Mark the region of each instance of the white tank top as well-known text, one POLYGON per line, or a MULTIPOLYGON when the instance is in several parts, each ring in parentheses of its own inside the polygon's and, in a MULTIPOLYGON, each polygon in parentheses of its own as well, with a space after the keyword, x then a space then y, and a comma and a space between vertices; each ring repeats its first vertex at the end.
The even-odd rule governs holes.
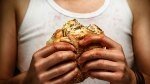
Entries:
MULTIPOLYGON (((30 0, 30 2, 25 16, 18 33, 18 68, 19 68, 21 72, 26 71, 29 69, 29 68, 33 53, 44 46, 45 46, 46 42, 57 29, 63 26, 64 22, 65 22, 71 19, 76 18, 81 23, 85 25, 91 24, 95 24, 99 26, 104 31, 106 35, 122 45, 125 55, 125 56, 130 67, 132 66, 134 58, 133 59, 132 40, 132 21, 133 17, 130 9, 128 5, 127 0, 105 0, 105 1, 102 7, 100 7, 97 11, 90 13, 88 13, 84 14, 71 12, 66 10, 62 8, 58 5, 52 0, 30 0)), ((87 78, 82 84, 107 84, 109 83, 101 80, 88 78, 87 78)))

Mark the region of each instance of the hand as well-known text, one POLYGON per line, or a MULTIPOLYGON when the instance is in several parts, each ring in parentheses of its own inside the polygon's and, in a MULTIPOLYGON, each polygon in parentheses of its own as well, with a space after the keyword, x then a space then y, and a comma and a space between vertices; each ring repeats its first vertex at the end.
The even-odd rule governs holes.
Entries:
POLYGON ((45 47, 37 51, 33 56, 33 57, 30 68, 28 72, 27 78, 25 82, 27 84, 59 84, 67 84, 75 77, 78 72, 77 65, 75 61, 76 56, 75 52, 74 54, 75 49, 71 44, 63 42, 59 42, 55 43, 48 45, 45 47))
POLYGON ((109 38, 105 36, 89 36, 79 41, 79 44, 83 47, 88 46, 92 44, 99 44, 106 48, 95 48, 91 50, 86 51, 82 54, 78 60, 79 66, 80 64, 83 70, 84 71, 88 73, 90 77, 99 79, 111 82, 112 83, 118 84, 118 83, 130 84, 133 77, 133 73, 131 69, 127 66, 127 63, 122 49, 121 45, 117 43, 109 38))

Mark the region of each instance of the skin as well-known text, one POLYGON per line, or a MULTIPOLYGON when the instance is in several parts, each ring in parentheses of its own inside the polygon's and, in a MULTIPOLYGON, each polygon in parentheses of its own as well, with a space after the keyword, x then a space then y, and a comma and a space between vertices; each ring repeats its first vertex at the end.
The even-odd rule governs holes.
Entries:
POLYGON ((106 36, 101 37, 97 36, 90 36, 86 37, 80 41, 79 42, 80 45, 84 47, 85 46, 87 46, 94 42, 95 44, 95 42, 100 44, 104 47, 106 47, 106 49, 100 48, 95 48, 91 50, 84 52, 78 60, 79 64, 83 66, 83 70, 88 73, 91 77, 108 81, 112 82, 110 83, 113 84, 127 84, 127 83, 131 84, 135 84, 134 78, 134 77, 132 78, 133 73, 128 66, 124 55, 123 50, 120 44, 117 43, 108 37, 106 36), (99 66, 100 64, 100 67, 96 67, 99 66), (134 80, 132 80, 133 78, 134 80))
POLYGON ((32 80, 32 84, 42 83, 47 84, 58 84, 62 83, 62 82, 66 84, 67 82, 72 80, 74 76, 76 76, 79 70, 78 71, 77 65, 75 61, 76 55, 74 52, 76 49, 70 44, 62 42, 57 42, 59 43, 54 43, 43 48, 39 50, 33 55, 33 59, 31 63, 31 66, 26 77, 31 77, 31 78, 24 78, 27 79, 23 82, 26 84, 31 83, 32 80), (32 76, 36 76, 37 74, 37 79, 33 78, 32 78, 32 76), (61 73, 60 71, 61 69, 61 73), (59 64, 60 63, 62 64, 59 64), (35 71, 37 72, 34 72, 35 71))
MULTIPOLYGON (((36 84, 40 83, 45 84, 54 84, 67 83, 75 76, 78 71, 76 67, 76 62, 74 62, 75 56, 75 49, 71 44, 65 43, 60 42, 46 46, 41 49, 37 50, 33 56, 29 71, 27 71, 14 76, 14 73, 16 65, 17 51, 17 32, 20 25, 22 21, 28 6, 29 0, 1 0, 0 5, 2 10, 0 17, 0 61, 0 68, 1 66, 0 73, 0 84, 24 84, 22 83, 29 84, 36 84), (58 73, 58 70, 63 72, 58 73)), ((124 84, 122 83, 129 84, 136 84, 134 72, 128 67, 121 45, 112 40, 108 36, 103 36, 102 38, 95 36, 89 36, 91 37, 86 37, 78 43, 82 46, 87 46, 94 41, 97 43, 101 42, 102 46, 106 46, 106 49, 97 48, 84 52, 78 60, 79 64, 83 65, 83 70, 87 72, 90 76, 95 78, 104 80, 109 81, 113 84, 124 84), (102 67, 95 67, 100 64, 102 67)), ((150 69, 149 60, 150 58, 149 54, 150 50, 150 23, 149 25, 150 19, 150 8, 149 10, 150 0, 128 0, 133 13, 134 19, 132 31, 133 31, 133 45, 135 57, 135 63, 140 71, 144 76, 146 84, 150 84, 150 69)), ((95 4, 99 1, 99 2, 103 3, 103 0, 95 0, 96 3, 90 2, 93 0, 89 0, 89 4, 86 0, 63 0, 64 3, 61 3, 61 0, 56 0, 56 2, 62 6, 62 7, 71 11, 83 13, 91 12, 99 8, 103 4, 95 4), (82 9, 78 6, 74 5, 77 3, 84 3, 82 9), (93 6, 93 4, 97 5, 92 9, 88 10, 89 5, 93 6), (67 4, 68 2, 73 4, 67 4)))

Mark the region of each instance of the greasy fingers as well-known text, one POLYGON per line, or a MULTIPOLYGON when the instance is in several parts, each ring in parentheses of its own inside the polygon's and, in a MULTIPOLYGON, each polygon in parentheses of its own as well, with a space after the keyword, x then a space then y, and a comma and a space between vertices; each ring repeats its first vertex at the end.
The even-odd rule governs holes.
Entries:
POLYGON ((75 69, 69 72, 69 73, 59 77, 59 78, 52 80, 49 81, 44 84, 70 84, 71 80, 77 75, 79 71, 78 68, 75 68, 75 69))
POLYGON ((114 71, 120 70, 120 68, 118 67, 120 67, 118 63, 112 61, 100 59, 98 60, 92 61, 88 63, 83 67, 84 71, 97 70, 101 70, 114 71))
POLYGON ((130 80, 127 80, 131 78, 129 70, 126 68, 128 68, 124 53, 122 48, 121 45, 114 41, 108 37, 104 35, 102 36, 94 35, 92 36, 88 36, 79 41, 79 45, 84 48, 85 47, 92 45, 90 44, 95 45, 100 47, 97 48, 93 48, 95 49, 88 50, 82 53, 83 54, 79 57, 78 62, 82 70, 82 71, 87 72, 90 77, 96 78, 102 80, 108 81, 112 83, 116 83, 117 82, 121 83, 125 81, 128 81, 129 84, 130 80), (98 44, 100 45, 97 45, 98 44))
POLYGON ((106 80, 110 82, 118 82, 122 81, 122 80, 125 76, 126 75, 120 72, 114 72, 100 71, 91 71, 93 72, 89 72, 89 74, 91 77, 103 80, 106 80))
POLYGON ((110 49, 116 48, 117 49, 121 49, 120 43, 119 45, 118 43, 114 41, 110 38, 104 35, 93 35, 91 36, 87 36, 83 39, 79 41, 79 45, 84 46, 86 46, 92 43, 98 43, 102 45, 102 46, 107 48, 110 49))
POLYGON ((124 61, 125 60, 124 55, 120 52, 122 51, 116 50, 111 50, 99 48, 95 48, 95 49, 90 50, 83 53, 78 60, 78 61, 79 64, 83 64, 88 61, 98 59, 103 59, 113 61, 124 61))
POLYGON ((74 61, 76 57, 76 53, 75 55, 72 51, 59 51, 57 52, 56 52, 47 57, 40 60, 40 61, 35 64, 37 70, 40 71, 46 71, 48 69, 61 62, 68 61, 74 61))
POLYGON ((46 72, 44 72, 39 75, 40 81, 42 81, 43 82, 48 81, 62 75, 68 73, 66 72, 70 72, 72 70, 76 68, 76 63, 74 62, 68 62, 70 63, 65 63, 54 67, 50 69, 46 72))
POLYGON ((38 60, 42 58, 44 58, 52 54, 53 53, 57 52, 58 51, 74 51, 72 52, 76 51, 75 47, 72 45, 68 43, 64 42, 55 42, 57 43, 53 43, 46 46, 36 52, 33 56, 34 56, 36 60, 38 60))
POLYGON ((75 47, 72 45, 66 42, 57 42, 53 43, 49 45, 46 46, 52 46, 54 51, 65 50, 67 50, 76 51, 75 47))
MULTIPOLYGON (((76 57, 76 50, 74 46, 68 43, 62 42, 54 42, 56 43, 52 43, 47 45, 43 48, 39 50, 33 55, 33 59, 31 63, 32 63, 30 67, 30 74, 32 74, 34 72, 33 76, 37 76, 36 77, 34 77, 38 79, 40 83, 45 84, 43 83, 48 82, 52 79, 59 80, 59 77, 63 75, 65 76, 64 77, 65 77, 67 76, 68 79, 65 78, 66 79, 64 80, 69 80, 69 79, 67 75, 69 74, 71 74, 70 71, 74 70, 77 66, 75 65, 77 65, 75 61, 76 57), (66 76, 65 75, 63 74, 66 74, 66 76)), ((49 82, 52 84, 57 83, 57 81, 53 82, 49 82)))

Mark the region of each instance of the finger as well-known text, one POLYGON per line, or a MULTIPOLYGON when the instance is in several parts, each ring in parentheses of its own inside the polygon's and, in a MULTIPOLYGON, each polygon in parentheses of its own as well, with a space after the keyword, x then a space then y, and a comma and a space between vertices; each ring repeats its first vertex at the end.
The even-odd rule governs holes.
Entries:
POLYGON ((123 78, 123 75, 119 73, 114 72, 100 71, 91 71, 90 73, 89 71, 89 76, 92 76, 90 77, 95 78, 107 81, 112 82, 116 82, 122 78, 123 78))
POLYGON ((69 84, 69 81, 70 83, 72 79, 77 75, 79 71, 78 68, 76 68, 72 71, 71 71, 68 73, 62 76, 57 79, 48 81, 46 84, 69 84))
POLYGON ((79 57, 78 62, 79 64, 83 64, 88 61, 98 59, 103 59, 113 61, 124 61, 124 56, 123 58, 124 55, 120 52, 116 50, 111 50, 99 48, 96 48, 85 52, 79 57))
POLYGON ((72 70, 77 66, 75 62, 68 62, 70 63, 65 63, 52 68, 49 70, 45 72, 41 73, 39 77, 42 82, 47 81, 51 79, 55 78, 68 72, 72 70))
POLYGON ((76 57, 76 53, 75 55, 72 51, 60 51, 56 52, 45 58, 44 58, 35 64, 37 68, 38 71, 45 71, 57 64, 61 62, 68 61, 74 61, 76 57))
POLYGON ((121 68, 119 68, 119 64, 115 62, 107 60, 100 59, 98 60, 92 61, 87 63, 87 65, 86 63, 84 67, 83 65, 83 71, 86 72, 90 70, 100 70, 113 71, 117 71, 121 68))
POLYGON ((34 54, 35 56, 35 58, 39 59, 44 58, 55 52, 60 51, 65 51, 69 50, 72 51, 76 51, 75 47, 72 45, 68 43, 64 42, 57 42, 50 44, 39 50, 34 54))
POLYGON ((120 45, 119 44, 108 37, 104 35, 94 35, 90 36, 87 36, 83 39, 79 41, 79 45, 84 46, 86 46, 93 43, 98 43, 102 45, 102 46, 107 48, 110 49, 115 48, 119 48, 120 50, 120 45))

